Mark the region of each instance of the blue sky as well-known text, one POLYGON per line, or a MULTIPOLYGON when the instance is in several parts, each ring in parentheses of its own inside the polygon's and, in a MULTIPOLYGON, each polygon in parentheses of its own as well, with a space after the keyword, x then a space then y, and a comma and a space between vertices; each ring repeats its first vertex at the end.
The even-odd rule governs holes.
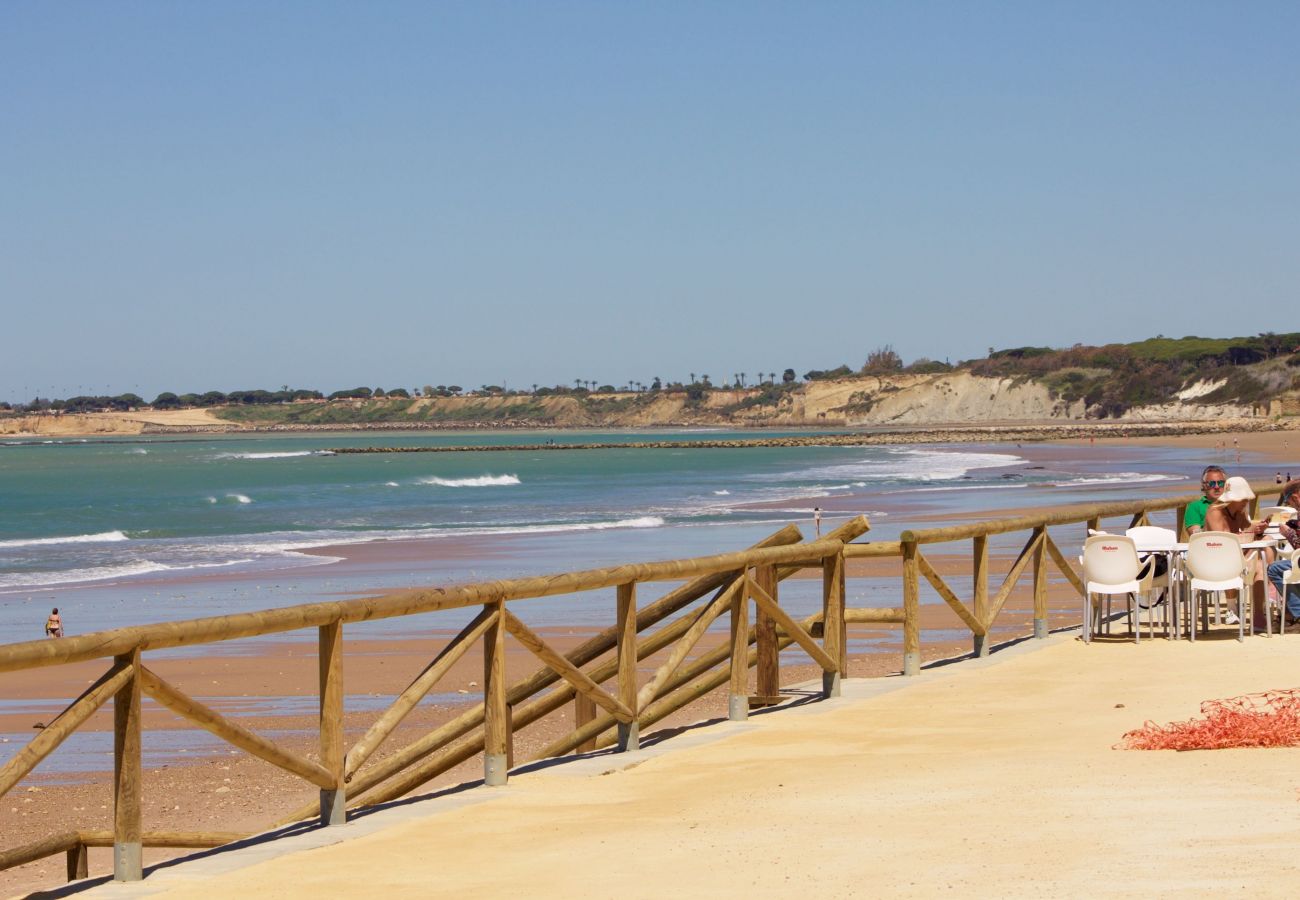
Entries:
POLYGON ((0 398, 293 386, 320 388, 645 381, 861 364, 870 349, 889 343, 905 358, 975 358, 993 347, 1296 330, 1300 181, 1300 4, 1100 3, 1072 3, 7 3, 0 6, 0 289, 3 305, 0 398))

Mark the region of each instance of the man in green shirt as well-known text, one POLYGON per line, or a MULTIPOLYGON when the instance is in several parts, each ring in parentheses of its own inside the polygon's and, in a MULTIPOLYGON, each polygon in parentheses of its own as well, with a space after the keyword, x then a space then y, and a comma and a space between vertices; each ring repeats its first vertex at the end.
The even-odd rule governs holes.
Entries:
POLYGON ((1201 486, 1204 496, 1188 505, 1185 512, 1183 524, 1187 532, 1191 534, 1204 530, 1207 512, 1210 506, 1220 498, 1224 491, 1227 477, 1223 469, 1212 464, 1203 470, 1201 486))

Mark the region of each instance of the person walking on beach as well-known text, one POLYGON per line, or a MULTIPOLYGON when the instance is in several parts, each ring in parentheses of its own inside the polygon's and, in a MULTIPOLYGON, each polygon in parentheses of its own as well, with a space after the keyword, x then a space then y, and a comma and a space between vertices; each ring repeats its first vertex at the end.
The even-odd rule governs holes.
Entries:
POLYGON ((63 637, 63 627, 58 608, 54 607, 47 619, 45 626, 46 637, 59 638, 63 637))
POLYGON ((1210 506, 1222 496, 1227 478, 1225 471, 1216 465, 1209 465, 1203 471, 1201 482, 1202 498, 1188 505, 1184 517, 1184 526, 1189 535, 1205 530, 1206 515, 1210 506))
POLYGON ((822 511, 820 507, 814 507, 814 521, 816 534, 819 538, 821 534, 821 529, 822 511))

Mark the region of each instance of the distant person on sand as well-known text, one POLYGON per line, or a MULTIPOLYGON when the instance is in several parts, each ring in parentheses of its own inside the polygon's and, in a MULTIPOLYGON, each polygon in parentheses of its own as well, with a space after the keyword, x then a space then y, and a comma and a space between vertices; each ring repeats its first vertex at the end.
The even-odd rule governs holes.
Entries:
POLYGON ((1203 496, 1189 505, 1186 510, 1183 523, 1189 535, 1205 530, 1206 514, 1210 506, 1222 496, 1225 487, 1227 476, 1223 469, 1212 464, 1203 470, 1201 485, 1203 496))
POLYGON ((814 520, 816 535, 821 536, 821 529, 822 511, 820 507, 814 507, 814 520))
POLYGON ((56 638, 61 638, 63 635, 63 627, 57 606, 52 611, 45 624, 45 630, 47 637, 56 638))

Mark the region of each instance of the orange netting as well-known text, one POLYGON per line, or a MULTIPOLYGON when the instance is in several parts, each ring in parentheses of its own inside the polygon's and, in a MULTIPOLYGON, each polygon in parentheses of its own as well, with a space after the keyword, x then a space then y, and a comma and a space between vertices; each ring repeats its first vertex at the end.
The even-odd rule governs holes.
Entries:
POLYGON ((1153 750, 1169 749, 1182 750, 1292 746, 1300 746, 1300 688, 1250 694, 1223 700, 1209 700, 1200 705, 1204 718, 1172 723, 1162 726, 1149 721, 1140 728, 1126 733, 1116 749, 1153 750))

